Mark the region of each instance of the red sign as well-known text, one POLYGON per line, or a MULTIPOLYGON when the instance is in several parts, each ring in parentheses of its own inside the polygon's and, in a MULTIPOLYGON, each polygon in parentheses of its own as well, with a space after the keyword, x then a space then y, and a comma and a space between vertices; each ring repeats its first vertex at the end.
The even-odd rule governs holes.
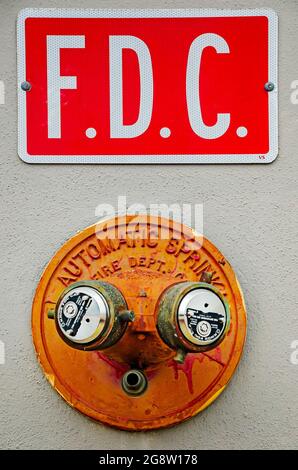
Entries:
POLYGON ((205 10, 63 10, 30 9, 20 12, 18 24, 19 94, 19 154, 24 161, 35 163, 158 163, 232 163, 271 162, 277 155, 277 18, 274 12, 265 10, 224 11, 205 10))

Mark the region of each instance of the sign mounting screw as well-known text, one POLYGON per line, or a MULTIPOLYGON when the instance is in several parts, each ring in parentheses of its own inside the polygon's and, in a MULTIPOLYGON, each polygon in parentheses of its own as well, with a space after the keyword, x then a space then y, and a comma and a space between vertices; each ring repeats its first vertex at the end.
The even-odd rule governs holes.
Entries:
POLYGON ((264 87, 266 91, 270 92, 274 90, 275 86, 274 83, 270 82, 267 82, 264 87))
POLYGON ((31 83, 27 81, 24 81, 23 83, 22 81, 21 88, 24 91, 30 91, 31 89, 31 83))

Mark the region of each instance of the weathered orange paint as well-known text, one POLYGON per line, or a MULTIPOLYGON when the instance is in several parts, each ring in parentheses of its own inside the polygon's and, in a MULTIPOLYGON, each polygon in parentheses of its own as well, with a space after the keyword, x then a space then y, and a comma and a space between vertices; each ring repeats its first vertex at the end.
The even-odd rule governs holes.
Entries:
POLYGON ((113 224, 108 227, 105 222, 86 228, 64 244, 52 259, 42 275, 33 301, 32 322, 33 338, 38 358, 46 376, 52 385, 69 404, 90 417, 109 425, 126 430, 147 430, 170 426, 194 416, 209 405, 221 393, 232 376, 240 358, 245 340, 246 320, 244 300, 235 275, 230 265, 219 251, 211 242, 204 237, 200 248, 200 238, 189 227, 183 227, 183 240, 173 240, 173 234, 182 228, 180 224, 160 218, 150 217, 150 232, 144 240, 136 240, 136 236, 149 227, 147 216, 138 216, 139 225, 131 230, 132 216, 116 218, 113 224), (199 281, 203 271, 213 271, 212 283, 222 292, 230 307, 231 323, 228 333, 221 344, 212 351, 187 355, 184 364, 178 364, 173 360, 175 353, 161 339, 156 328, 157 308, 158 301, 164 290, 172 284, 183 281, 199 281), (114 285, 122 292, 130 309, 135 312, 136 317, 118 343, 107 350, 87 352, 74 349, 65 344, 56 331, 55 322, 47 317, 48 310, 54 307, 64 288, 74 282, 89 279, 102 279, 114 285), (148 382, 148 388, 143 395, 136 397, 127 396, 121 387, 121 377, 131 366, 144 369, 148 382), (115 227, 120 228, 121 234, 113 243, 108 243, 111 231, 115 227), (169 233, 166 239, 159 238, 168 226, 169 233), (104 240, 99 240, 100 234, 106 234, 104 240), (158 239, 152 239, 153 234, 158 235, 158 239))

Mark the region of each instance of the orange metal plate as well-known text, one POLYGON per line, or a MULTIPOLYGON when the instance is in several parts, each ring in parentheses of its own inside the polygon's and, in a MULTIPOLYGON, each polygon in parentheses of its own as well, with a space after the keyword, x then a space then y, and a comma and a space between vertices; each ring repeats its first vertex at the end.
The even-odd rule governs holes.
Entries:
MULTIPOLYGON (((184 226, 182 240, 173 240, 173 235, 180 225, 161 218, 150 218, 151 237, 133 241, 134 233, 125 234, 133 216, 115 218, 115 224, 107 228, 105 222, 88 227, 65 243, 52 259, 43 274, 37 289, 33 303, 32 320, 33 337, 37 355, 46 376, 51 384, 69 404, 90 417, 109 425, 126 430, 145 430, 166 427, 187 419, 195 415, 211 404, 224 389, 233 374, 242 353, 246 330, 246 318, 244 302, 240 288, 232 268, 215 246, 204 237, 202 248, 190 246, 189 239, 193 239, 197 245, 200 238, 184 226), (156 329, 156 304, 165 288, 175 283, 183 281, 199 281, 203 271, 213 271, 212 284, 220 290, 230 305, 231 323, 228 333, 222 343, 215 349, 206 353, 188 354, 184 364, 177 364, 173 359, 175 353, 162 342, 156 329), (128 308, 134 310, 136 319, 118 343, 108 350, 88 352, 73 349, 64 343, 55 329, 55 322, 47 317, 47 311, 53 307, 64 288, 74 282, 89 279, 100 279, 111 283, 120 289, 128 304, 128 308), (132 362, 139 367, 144 367, 148 380, 148 389, 141 397, 128 397, 121 387, 121 376, 129 369, 132 362), (160 232, 163 227, 169 227, 169 236, 165 239, 152 240, 152 234, 160 232), (114 226, 120 229, 122 235, 110 245, 109 235, 114 226), (106 233, 105 239, 98 241, 101 233, 106 233)), ((136 231, 148 229, 148 219, 143 215, 136 231)))

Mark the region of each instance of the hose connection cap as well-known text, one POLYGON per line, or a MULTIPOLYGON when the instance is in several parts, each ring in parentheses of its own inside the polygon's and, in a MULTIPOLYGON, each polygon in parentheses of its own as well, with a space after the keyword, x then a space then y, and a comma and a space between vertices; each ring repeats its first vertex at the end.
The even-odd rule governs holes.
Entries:
POLYGON ((174 349, 180 349, 190 352, 202 352, 212 349, 222 341, 229 327, 230 317, 228 304, 218 290, 210 284, 205 283, 183 282, 169 288, 165 293, 160 304, 158 320, 158 327, 161 337, 168 345, 174 349))
POLYGON ((74 348, 87 350, 102 349, 110 346, 119 340, 126 328, 128 323, 131 319, 123 319, 123 311, 127 311, 127 305, 122 295, 118 289, 107 283, 96 281, 82 281, 72 285, 63 292, 57 303, 55 311, 55 320, 58 333, 65 342, 74 348))

